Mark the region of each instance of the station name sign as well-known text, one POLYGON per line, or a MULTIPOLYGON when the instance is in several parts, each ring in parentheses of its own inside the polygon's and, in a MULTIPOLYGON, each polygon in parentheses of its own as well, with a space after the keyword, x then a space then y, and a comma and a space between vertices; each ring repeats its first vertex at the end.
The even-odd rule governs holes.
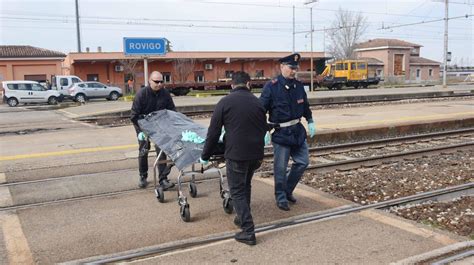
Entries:
POLYGON ((142 56, 157 55, 162 55, 166 54, 166 38, 129 38, 125 37, 123 40, 123 45, 124 45, 123 49, 125 55, 138 55, 142 56))

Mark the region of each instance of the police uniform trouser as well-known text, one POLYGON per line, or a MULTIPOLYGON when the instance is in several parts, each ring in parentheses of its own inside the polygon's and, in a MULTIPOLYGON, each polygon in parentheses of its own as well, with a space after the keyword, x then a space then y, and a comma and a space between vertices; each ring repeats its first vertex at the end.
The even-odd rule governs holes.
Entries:
POLYGON ((228 184, 234 208, 241 222, 241 230, 249 234, 254 234, 254 224, 250 209, 251 193, 251 181, 255 170, 259 168, 263 160, 249 160, 241 161, 226 159, 226 168, 228 184))
POLYGON ((277 203, 288 203, 287 196, 292 194, 309 163, 309 153, 306 141, 300 146, 289 146, 273 143, 274 157, 274 170, 275 192, 275 198, 277 203), (290 157, 293 159, 293 163, 289 172, 286 172, 290 157))
MULTIPOLYGON (((139 171, 140 176, 147 176, 148 170, 148 154, 151 145, 149 140, 139 141, 141 140, 138 141, 139 145, 139 153, 138 157, 139 171)), ((171 170, 172 165, 163 164, 159 164, 158 167, 159 176, 159 180, 160 182, 165 179, 167 179, 167 177, 171 170)), ((166 156, 163 152, 161 156, 158 161, 166 160, 167 158, 166 156)), ((160 151, 159 147, 155 145, 155 149, 158 155, 160 151)))

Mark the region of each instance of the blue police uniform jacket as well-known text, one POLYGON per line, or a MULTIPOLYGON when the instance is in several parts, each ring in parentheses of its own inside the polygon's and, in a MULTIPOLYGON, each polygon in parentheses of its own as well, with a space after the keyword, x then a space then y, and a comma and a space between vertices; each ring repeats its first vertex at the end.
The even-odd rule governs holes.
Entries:
MULTIPOLYGON (((269 122, 278 124, 305 117, 308 122, 312 122, 312 113, 309 107, 309 103, 307 97, 303 84, 297 80, 293 79, 287 79, 280 75, 277 78, 266 83, 261 94, 260 99, 265 109, 269 114, 269 122)), ((277 128, 272 135, 272 141, 278 144, 290 146, 299 146, 303 144, 306 138, 306 131, 304 127, 300 122, 295 125, 287 127, 277 128)))

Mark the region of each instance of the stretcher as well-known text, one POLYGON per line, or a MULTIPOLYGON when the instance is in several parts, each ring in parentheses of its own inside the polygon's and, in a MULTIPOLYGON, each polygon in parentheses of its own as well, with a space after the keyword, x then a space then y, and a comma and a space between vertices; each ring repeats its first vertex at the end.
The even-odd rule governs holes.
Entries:
POLYGON ((223 208, 226 214, 231 214, 233 211, 233 205, 228 188, 225 174, 223 173, 225 166, 223 154, 223 145, 221 145, 209 161, 209 166, 204 166, 197 163, 201 155, 205 143, 188 142, 182 140, 182 132, 187 131, 195 132, 198 136, 205 139, 207 132, 207 128, 197 124, 182 113, 166 110, 159 110, 151 113, 138 121, 141 129, 148 136, 150 141, 156 145, 161 149, 156 158, 153 165, 153 172, 155 193, 157 200, 161 203, 165 203, 165 193, 158 180, 159 176, 158 167, 161 163, 173 164, 179 172, 177 179, 177 198, 180 209, 179 213, 182 220, 186 222, 191 221, 190 207, 186 196, 183 190, 184 178, 190 177, 188 185, 189 195, 193 198, 197 197, 198 193, 196 182, 196 176, 203 175, 205 171, 211 168, 215 168, 219 175, 219 185, 220 195, 223 201, 223 208), (168 160, 158 160, 164 152, 167 156, 168 160))

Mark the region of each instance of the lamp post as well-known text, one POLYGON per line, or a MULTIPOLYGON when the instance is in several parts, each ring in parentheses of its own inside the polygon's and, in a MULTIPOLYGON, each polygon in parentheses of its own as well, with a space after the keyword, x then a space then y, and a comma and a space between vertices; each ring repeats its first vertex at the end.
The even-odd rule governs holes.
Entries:
MULTIPOLYGON (((312 13, 312 5, 310 8, 310 35, 311 41, 310 50, 311 48, 310 55, 310 77, 310 91, 314 91, 314 75, 313 56, 313 30, 314 32, 312 18, 313 18, 312 13)), ((319 0, 310 0, 304 3, 304 5, 306 5, 314 3, 318 1, 319 0)))

